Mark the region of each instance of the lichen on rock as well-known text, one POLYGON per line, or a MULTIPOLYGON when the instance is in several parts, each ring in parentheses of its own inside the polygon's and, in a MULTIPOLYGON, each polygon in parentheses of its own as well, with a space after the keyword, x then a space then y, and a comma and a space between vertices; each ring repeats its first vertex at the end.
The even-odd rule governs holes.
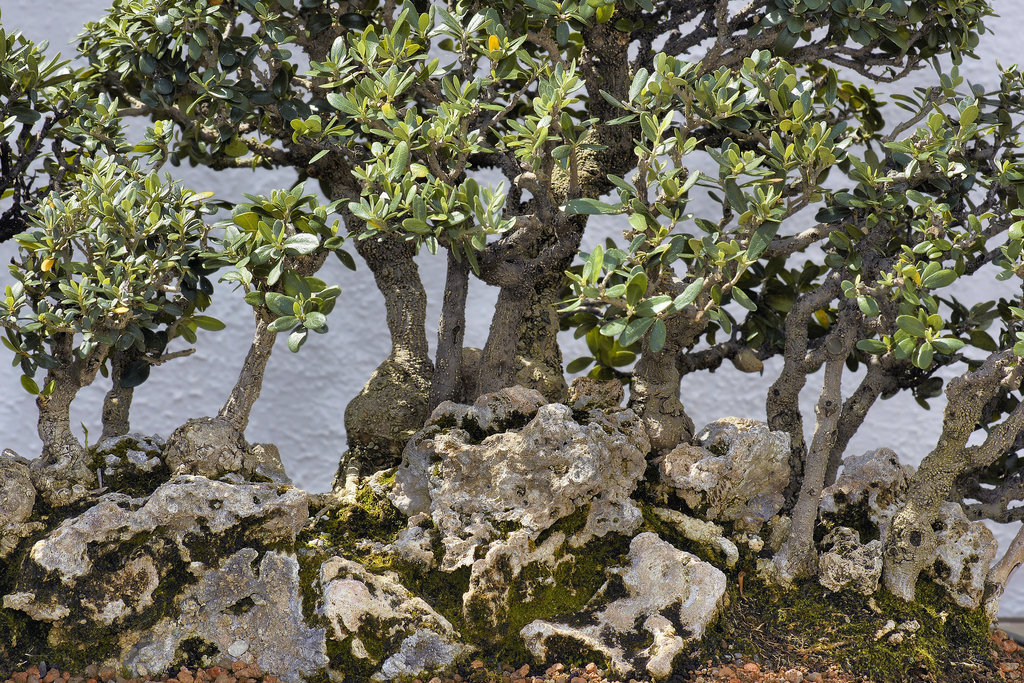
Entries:
POLYGON ((705 630, 719 612, 726 589, 726 577, 721 571, 662 540, 655 533, 645 532, 634 537, 630 544, 628 566, 607 568, 608 581, 586 610, 571 617, 573 621, 537 620, 524 627, 520 632, 530 652, 540 660, 547 656, 547 641, 553 638, 568 638, 603 655, 620 674, 629 675, 642 665, 648 674, 657 679, 667 678, 672 672, 674 659, 684 652, 685 644, 701 638, 705 630), (647 637, 636 631, 638 623, 647 637), (647 642, 637 643, 638 638, 647 642))

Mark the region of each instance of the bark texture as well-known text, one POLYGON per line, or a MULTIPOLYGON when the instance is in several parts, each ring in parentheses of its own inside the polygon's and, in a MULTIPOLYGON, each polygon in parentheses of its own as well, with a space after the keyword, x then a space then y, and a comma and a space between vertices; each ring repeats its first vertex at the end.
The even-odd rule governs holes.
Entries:
POLYGON ((465 327, 465 309, 468 291, 469 266, 465 259, 457 260, 450 249, 448 255, 445 293, 439 325, 437 349, 435 359, 435 370, 431 386, 429 406, 431 410, 444 400, 459 401, 463 399, 461 388, 463 374, 462 349, 465 327))
POLYGON ((237 381, 224 405, 218 413, 218 418, 225 420, 240 433, 244 433, 247 426, 253 405, 260 395, 264 374, 276 339, 277 333, 269 329, 272 316, 268 310, 262 307, 255 312, 256 327, 251 345, 244 361, 237 381))
POLYGON ((431 383, 434 367, 429 355, 425 330, 426 310, 426 295, 414 260, 415 248, 413 244, 393 237, 360 240, 356 247, 374 274, 377 286, 384 296, 388 329, 392 340, 392 352, 374 371, 364 388, 348 405, 345 412, 345 423, 350 447, 363 462, 375 470, 391 466, 400 456, 405 443, 423 424, 429 414, 431 383))
POLYGON ((1004 421, 992 429, 987 439, 980 445, 968 447, 967 443, 975 429, 987 403, 1003 388, 1014 389, 1020 384, 1020 369, 1011 351, 1007 350, 991 355, 979 369, 951 380, 946 389, 947 402, 941 435, 935 448, 926 456, 910 481, 907 499, 892 521, 889 535, 885 542, 883 582, 888 590, 905 601, 914 600, 917 580, 921 571, 932 561, 938 540, 932 526, 938 516, 941 504, 946 501, 956 478, 963 472, 990 464, 1011 446, 1024 426, 1024 403, 1018 405, 1004 421))
POLYGON ((102 434, 101 439, 105 439, 128 434, 130 430, 130 411, 134 388, 121 386, 123 376, 128 364, 140 354, 132 354, 127 351, 116 351, 111 354, 110 361, 110 373, 111 387, 105 395, 102 411, 102 434))

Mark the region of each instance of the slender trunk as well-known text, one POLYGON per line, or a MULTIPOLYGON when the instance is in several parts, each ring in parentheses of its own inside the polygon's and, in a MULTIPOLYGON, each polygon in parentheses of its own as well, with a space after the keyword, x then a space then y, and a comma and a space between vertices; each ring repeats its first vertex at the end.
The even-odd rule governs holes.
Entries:
POLYGON ((792 515, 792 526, 787 540, 772 561, 776 578, 787 584, 798 578, 812 575, 816 571, 817 559, 813 536, 818 510, 818 504, 824 484, 826 469, 830 453, 835 443, 842 402, 841 381, 846 353, 830 355, 825 365, 823 386, 816 408, 816 427, 806 459, 800 491, 792 515))
POLYGON ((121 386, 122 377, 128 365, 131 361, 141 357, 141 353, 117 350, 110 355, 110 373, 111 387, 105 395, 102 412, 102 431, 101 440, 124 435, 130 432, 130 410, 134 388, 121 386))
POLYGON ((825 478, 825 486, 830 486, 835 482, 839 468, 843 461, 843 457, 850 441, 862 425, 868 412, 882 393, 895 386, 895 381, 889 373, 890 366, 878 358, 872 358, 865 376, 853 394, 844 402, 838 425, 835 442, 829 454, 825 478))
POLYGON ((767 423, 773 431, 786 431, 790 436, 791 451, 790 458, 791 483, 785 493, 788 506, 794 504, 802 482, 806 445, 798 395, 805 385, 808 372, 814 369, 807 367, 808 327, 810 317, 815 311, 825 307, 840 293, 838 273, 814 291, 800 295, 786 319, 784 327, 786 341, 783 368, 778 378, 770 387, 766 402, 767 423))
POLYGON ((465 324, 465 310, 467 298, 469 269, 466 260, 456 260, 453 251, 449 249, 447 267, 446 284, 442 311, 439 324, 437 349, 435 359, 435 370, 431 386, 429 406, 431 410, 444 400, 461 400, 460 389, 463 373, 462 352, 465 324))
POLYGON ((690 441, 694 434, 694 424, 681 401, 680 384, 681 377, 676 361, 681 350, 690 346, 706 325, 702 323, 695 323, 692 317, 684 314, 666 320, 666 340, 661 350, 653 353, 647 346, 648 333, 643 342, 644 348, 633 371, 629 406, 641 417, 651 442, 652 453, 658 453, 672 448, 681 443, 690 441))
POLYGON ((224 405, 218 413, 218 417, 226 421, 240 433, 244 433, 248 423, 252 408, 260 394, 264 375, 277 334, 269 329, 270 315, 266 309, 261 308, 256 310, 255 317, 256 327, 252 342, 235 385, 224 405))
POLYGON ((992 566, 987 576, 986 581, 984 604, 990 617, 995 618, 998 613, 999 602, 1010 578, 1015 571, 1024 561, 1024 526, 1021 526, 1012 540, 1003 557, 992 566))

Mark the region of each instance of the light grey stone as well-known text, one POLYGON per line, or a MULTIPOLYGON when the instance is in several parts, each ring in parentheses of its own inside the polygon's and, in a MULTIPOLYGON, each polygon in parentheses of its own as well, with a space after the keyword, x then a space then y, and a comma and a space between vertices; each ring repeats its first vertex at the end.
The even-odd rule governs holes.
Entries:
POLYGON ((731 522, 738 531, 758 532, 763 524, 780 510, 784 502, 783 493, 789 481, 789 437, 787 433, 770 431, 765 423, 741 418, 726 418, 711 423, 698 432, 695 445, 682 443, 665 455, 659 464, 661 482, 677 495, 699 516, 710 521, 731 522))
POLYGON ((686 515, 678 511, 666 508, 656 507, 652 510, 659 519, 671 525, 687 539, 722 553, 727 567, 732 569, 738 561, 739 555, 738 549, 735 543, 724 536, 724 530, 722 526, 686 515))
POLYGON ((821 545, 826 550, 820 555, 818 579, 822 586, 832 591, 848 589, 869 596, 878 590, 882 569, 882 542, 876 538, 865 545, 861 543, 860 534, 855 530, 842 526, 838 526, 830 531, 824 538, 821 545))
POLYGON ((824 489, 819 502, 819 514, 822 520, 859 518, 876 526, 883 544, 888 532, 889 524, 905 497, 912 468, 899 462, 898 454, 887 448, 880 448, 860 455, 845 458, 841 473, 834 484, 824 489))
POLYGON ((396 677, 414 677, 451 666, 456 659, 473 649, 459 642, 457 633, 449 621, 439 614, 425 601, 409 592, 393 573, 373 574, 360 564, 342 557, 334 557, 321 564, 318 581, 321 596, 318 611, 329 625, 327 635, 331 640, 350 643, 353 656, 363 659, 373 659, 364 643, 373 642, 380 645, 373 650, 391 652, 383 661, 373 661, 381 668, 373 678, 377 680, 389 680, 396 677))
POLYGON ((937 546, 935 560, 924 572, 942 586, 957 605, 969 609, 979 608, 983 596, 987 574, 997 551, 997 544, 991 531, 980 521, 969 522, 959 503, 947 502, 940 507, 940 518, 932 524, 937 533, 937 546))
POLYGON ((672 672, 672 663, 689 642, 700 639, 721 608, 726 586, 726 576, 718 569, 660 539, 656 534, 645 532, 634 537, 630 545, 628 567, 608 568, 609 582, 601 591, 607 592, 611 581, 619 583, 626 596, 592 607, 573 617, 572 624, 538 619, 524 627, 520 632, 529 651, 540 660, 547 656, 546 641, 553 636, 572 639, 604 655, 622 676, 642 670, 657 680, 667 678, 672 672), (634 637, 637 622, 653 637, 653 644, 633 653, 625 643, 634 637))
POLYGON ((215 648, 219 653, 237 657, 247 653, 263 670, 275 673, 282 681, 297 682, 327 666, 324 629, 307 627, 302 610, 302 599, 299 589, 299 565, 294 557, 271 551, 260 555, 254 548, 243 548, 229 557, 217 567, 199 567, 196 584, 185 589, 177 601, 178 615, 164 618, 142 633, 122 635, 121 641, 134 640, 120 661, 130 669, 156 671, 165 670, 171 665, 176 648, 186 639, 197 638, 215 648))
POLYGON ((42 528, 42 524, 29 522, 35 503, 37 494, 31 478, 29 465, 22 459, 6 452, 0 456, 0 560, 9 557, 22 539, 42 528))

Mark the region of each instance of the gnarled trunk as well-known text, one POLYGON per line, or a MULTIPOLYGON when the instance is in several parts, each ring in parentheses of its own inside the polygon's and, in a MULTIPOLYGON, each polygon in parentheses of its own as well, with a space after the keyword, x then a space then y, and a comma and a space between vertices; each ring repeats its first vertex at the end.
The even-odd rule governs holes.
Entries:
POLYGON ((271 314, 266 308, 256 308, 255 317, 256 326, 253 339, 238 378, 228 398, 218 414, 218 418, 225 420, 240 433, 244 433, 254 404, 260 395, 264 374, 276 339, 277 333, 269 329, 271 314))
POLYGON ((435 369, 432 381, 429 404, 431 410, 443 401, 450 400, 462 400, 461 389, 463 373, 462 350, 465 327, 465 310, 468 292, 469 265, 465 259, 457 260, 453 251, 449 250, 448 256, 445 292, 438 332, 438 341, 435 359, 435 369))
POLYGON ((390 236, 360 240, 356 247, 372 271, 378 288, 384 296, 387 322, 392 342, 392 352, 374 371, 361 392, 348 405, 345 412, 345 423, 350 447, 360 462, 358 469, 362 472, 389 467, 399 458, 406 442, 422 426, 429 414, 431 382, 434 368, 429 356, 425 330, 426 308, 426 295, 414 260, 415 248, 412 243, 390 236))
POLYGON ((102 411, 102 431, 101 440, 124 435, 130 432, 130 409, 134 390, 130 387, 123 387, 121 383, 125 371, 130 362, 141 356, 141 354, 118 350, 112 353, 110 357, 110 373, 111 387, 105 395, 102 411))

